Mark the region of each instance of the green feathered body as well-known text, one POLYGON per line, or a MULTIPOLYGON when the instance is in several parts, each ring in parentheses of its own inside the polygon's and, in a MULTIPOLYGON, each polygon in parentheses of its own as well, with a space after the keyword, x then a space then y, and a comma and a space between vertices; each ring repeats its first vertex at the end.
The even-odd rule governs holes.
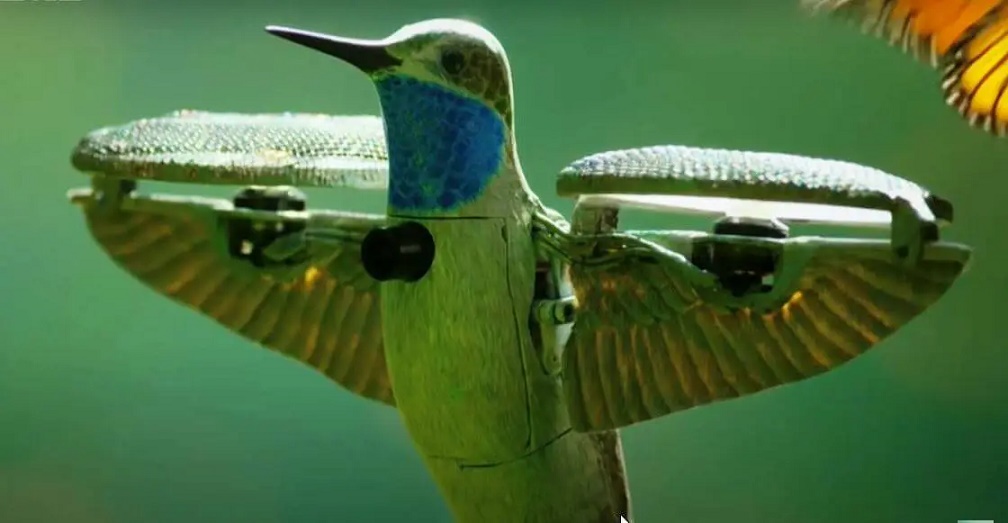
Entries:
POLYGON ((619 439, 617 432, 581 433, 573 431, 565 407, 559 373, 546 352, 559 350, 549 343, 551 336, 533 336, 532 329, 544 328, 529 320, 535 285, 537 257, 528 221, 519 214, 514 218, 468 218, 419 220, 435 237, 436 260, 428 274, 418 283, 388 282, 381 287, 383 330, 389 375, 405 425, 458 522, 520 521, 552 523, 611 522, 628 513, 628 497, 619 439))

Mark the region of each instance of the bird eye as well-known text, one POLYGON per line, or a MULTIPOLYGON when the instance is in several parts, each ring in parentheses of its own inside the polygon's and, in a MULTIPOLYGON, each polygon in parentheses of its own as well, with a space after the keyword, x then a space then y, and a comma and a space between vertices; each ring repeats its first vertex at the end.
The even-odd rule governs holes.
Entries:
POLYGON ((441 54, 440 61, 442 69, 450 75, 457 75, 465 68, 465 57, 463 53, 455 50, 446 50, 441 54))

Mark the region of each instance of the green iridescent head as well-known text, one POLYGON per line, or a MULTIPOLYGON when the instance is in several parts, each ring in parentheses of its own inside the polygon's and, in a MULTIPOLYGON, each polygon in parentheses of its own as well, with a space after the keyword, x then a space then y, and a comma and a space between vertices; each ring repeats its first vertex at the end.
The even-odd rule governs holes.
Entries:
POLYGON ((378 40, 348 38, 277 26, 266 27, 270 33, 341 59, 353 65, 377 81, 390 75, 408 76, 422 82, 429 82, 482 101, 497 112, 509 127, 512 123, 512 93, 510 68, 504 48, 492 33, 475 23, 457 19, 433 19, 404 26, 388 37, 378 40))

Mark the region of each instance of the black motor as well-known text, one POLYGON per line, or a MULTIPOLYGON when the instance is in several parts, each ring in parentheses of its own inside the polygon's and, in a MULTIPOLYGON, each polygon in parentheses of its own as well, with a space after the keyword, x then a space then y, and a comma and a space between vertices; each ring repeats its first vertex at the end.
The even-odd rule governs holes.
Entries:
POLYGON ((772 289, 772 278, 776 271, 779 260, 779 254, 777 250, 758 245, 737 242, 721 236, 736 236, 783 239, 788 237, 788 227, 776 220, 762 220, 746 218, 729 217, 719 220, 714 227, 714 236, 705 237, 696 241, 693 246, 691 260, 694 265, 717 276, 722 286, 735 296, 739 297, 755 292, 767 292, 772 289))
POLYGON ((394 280, 413 282, 420 280, 429 270, 433 263, 435 252, 434 238, 428 229, 418 222, 406 222, 395 226, 372 229, 365 237, 361 246, 361 261, 366 272, 377 281, 387 281, 394 280))

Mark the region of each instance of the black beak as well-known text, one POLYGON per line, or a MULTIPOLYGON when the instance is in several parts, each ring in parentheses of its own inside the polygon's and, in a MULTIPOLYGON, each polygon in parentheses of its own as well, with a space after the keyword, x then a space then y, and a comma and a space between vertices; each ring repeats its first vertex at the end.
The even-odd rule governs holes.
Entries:
POLYGON ((344 38, 313 32, 278 26, 267 26, 266 31, 272 34, 343 60, 368 74, 395 66, 400 65, 401 61, 388 53, 384 43, 379 41, 344 38))

